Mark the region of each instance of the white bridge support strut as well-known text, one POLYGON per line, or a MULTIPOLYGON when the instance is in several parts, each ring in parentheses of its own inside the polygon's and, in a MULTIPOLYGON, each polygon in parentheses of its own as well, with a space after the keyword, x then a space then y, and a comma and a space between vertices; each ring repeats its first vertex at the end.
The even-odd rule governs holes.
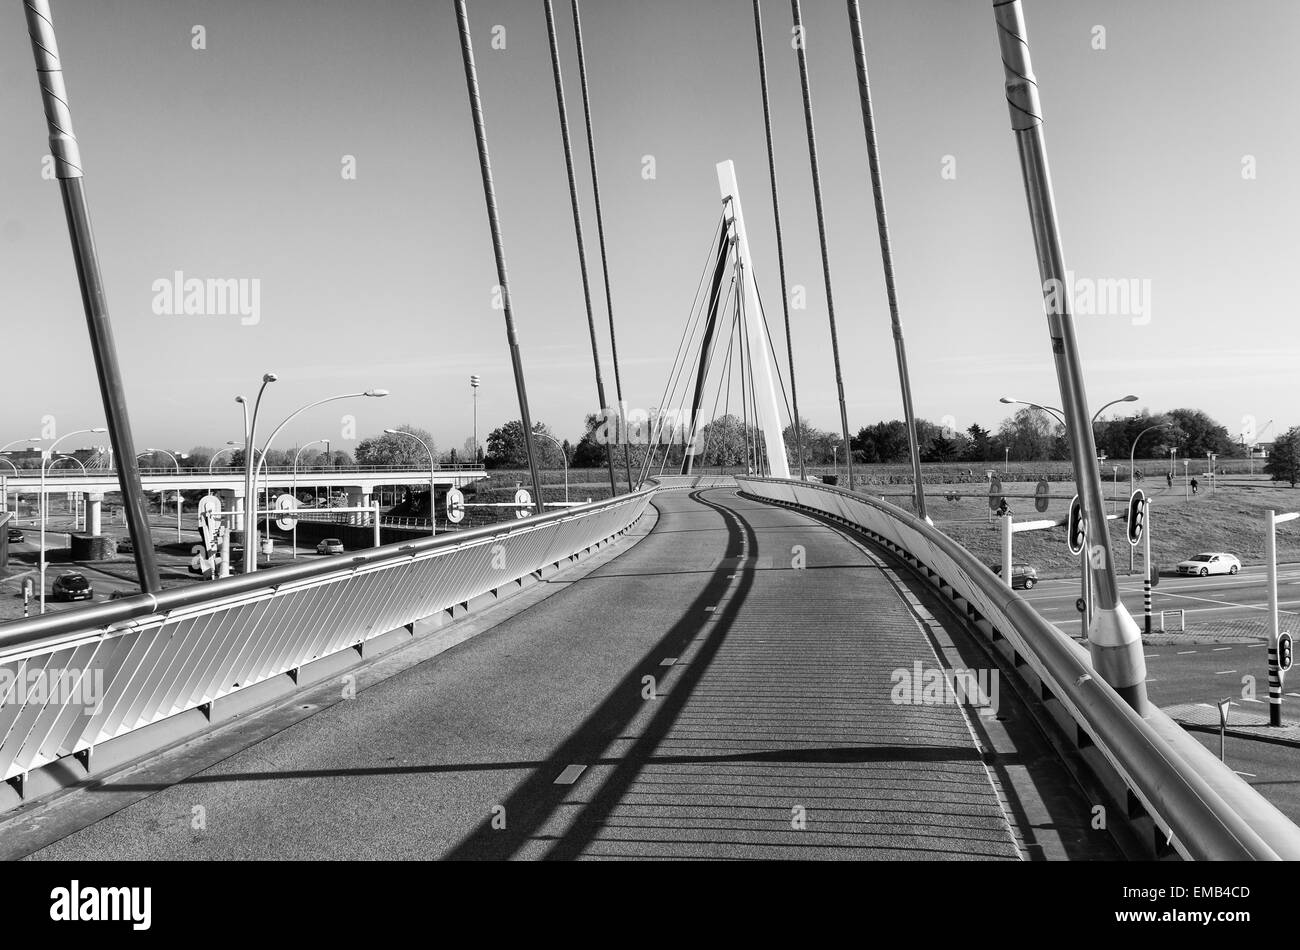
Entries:
POLYGON ((745 312, 748 318, 744 321, 748 336, 759 428, 763 434, 771 477, 790 478, 790 471, 786 453, 770 349, 764 330, 751 256, 744 224, 733 161, 727 160, 717 164, 720 193, 724 203, 724 214, 735 241, 735 250, 740 266, 745 312))

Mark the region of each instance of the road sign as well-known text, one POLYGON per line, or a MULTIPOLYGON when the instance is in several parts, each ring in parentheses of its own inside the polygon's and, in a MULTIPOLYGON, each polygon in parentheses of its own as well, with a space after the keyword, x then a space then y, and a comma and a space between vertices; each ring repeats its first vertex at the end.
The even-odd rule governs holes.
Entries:
POLYGON ((1035 504, 1036 510, 1041 513, 1046 512, 1049 506, 1049 484, 1045 478, 1038 482, 1035 492, 1036 497, 1035 504))
POLYGON ((452 488, 446 493, 445 503, 447 518, 452 523, 460 523, 465 516, 464 497, 463 493, 457 488, 452 488))
POLYGON ((1291 669, 1293 648, 1292 638, 1289 633, 1283 632, 1279 635, 1278 648, 1278 661, 1279 671, 1285 673, 1291 669))
POLYGON ((999 507, 1002 501, 1002 483, 1000 478, 995 475, 991 477, 989 491, 989 509, 996 511, 999 507))
POLYGON ((515 492, 514 501, 517 506, 515 514, 517 518, 521 519, 527 517, 532 513, 531 510, 532 503, 530 494, 527 489, 520 488, 515 492))
POLYGON ((1081 614, 1085 612, 1086 605, 1083 597, 1077 598, 1075 603, 1076 609, 1081 614))
POLYGON ((1086 532, 1086 522, 1084 518, 1079 497, 1077 494, 1072 499, 1067 520, 1067 540, 1070 552, 1076 555, 1081 553, 1084 547, 1086 532))
POLYGON ((198 513, 200 520, 207 518, 215 518, 220 515, 223 509, 222 503, 219 497, 213 494, 203 496, 198 503, 198 513))
POLYGON ((1141 541, 1145 526, 1146 512, 1146 499, 1145 494, 1141 489, 1137 489, 1132 494, 1128 508, 1127 527, 1128 540, 1131 546, 1136 547, 1141 541))
MULTIPOLYGON (((289 511, 297 508, 296 499, 291 495, 283 494, 277 497, 274 507, 280 511, 289 511)), ((279 516, 276 520, 277 527, 284 531, 288 531, 293 529, 298 519, 293 517, 285 516, 279 516)))

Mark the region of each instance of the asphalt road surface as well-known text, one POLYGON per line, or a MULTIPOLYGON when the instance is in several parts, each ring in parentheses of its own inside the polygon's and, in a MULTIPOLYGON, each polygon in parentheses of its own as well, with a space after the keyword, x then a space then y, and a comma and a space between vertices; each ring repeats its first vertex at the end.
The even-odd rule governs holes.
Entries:
MULTIPOLYGON (((739 499, 733 491, 662 493, 653 530, 614 557, 542 585, 547 595, 442 654, 380 680, 179 781, 131 777, 136 799, 109 816, 36 851, 37 859, 410 858, 877 858, 1009 859, 1042 856, 1047 838, 1067 836, 1064 851, 1111 857, 1114 846, 1088 830, 1089 808, 1025 718, 1008 688, 993 711, 955 703, 912 704, 898 701, 893 689, 914 664, 975 667, 970 652, 923 606, 935 596, 919 580, 911 594, 892 570, 856 542, 805 515, 739 499)), ((27 830, 50 828, 37 813, 24 819, 27 830)), ((101 803, 115 791, 109 784, 93 791, 101 803)))

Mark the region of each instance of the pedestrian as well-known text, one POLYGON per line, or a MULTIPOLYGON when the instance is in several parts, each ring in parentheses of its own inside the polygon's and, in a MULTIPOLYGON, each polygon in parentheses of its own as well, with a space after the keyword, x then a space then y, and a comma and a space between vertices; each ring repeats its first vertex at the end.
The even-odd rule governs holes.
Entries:
POLYGON ((1173 481, 1173 477, 1172 473, 1167 473, 1166 478, 1167 476, 1167 484, 1168 488, 1172 488, 1173 481))
POLYGON ((1198 491, 1198 481, 1194 476, 1190 482, 1190 486, 1193 494, 1196 494, 1198 491))

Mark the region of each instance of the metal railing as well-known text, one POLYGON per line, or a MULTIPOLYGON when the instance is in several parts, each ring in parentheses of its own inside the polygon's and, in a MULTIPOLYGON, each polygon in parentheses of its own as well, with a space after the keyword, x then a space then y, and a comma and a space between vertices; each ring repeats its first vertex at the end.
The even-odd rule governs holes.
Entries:
POLYGON ((820 512, 860 528, 910 556, 937 584, 946 585, 954 599, 960 598, 1008 642, 1094 744, 1181 856, 1194 859, 1300 859, 1300 829, 1154 707, 1143 719, 1093 671, 1087 652, 1045 619, 962 546, 937 529, 896 506, 836 487, 796 481, 736 476, 737 487, 750 497, 820 512))
POLYGON ((148 594, 0 625, 0 779, 8 780, 121 735, 191 709, 447 610, 571 557, 626 530, 642 516, 655 490, 651 488, 581 507, 439 537, 392 544, 336 559, 288 564, 229 579, 148 594))
MULTIPOLYGON (((399 473, 427 478, 430 470, 427 463, 421 465, 354 465, 331 468, 299 465, 296 471, 300 479, 310 475, 343 476, 353 474, 370 474, 399 473)), ((200 480, 216 476, 243 476, 243 466, 218 466, 210 473, 205 466, 200 468, 180 468, 179 475, 188 479, 200 480)), ((111 479, 117 476, 116 470, 107 468, 88 468, 85 474, 78 470, 47 469, 46 479, 67 478, 71 473, 83 480, 87 477, 111 479)), ((435 465, 434 472, 484 472, 483 466, 457 463, 435 465)), ((139 468, 141 475, 152 476, 175 476, 179 473, 174 466, 139 468)), ((259 470, 273 475, 293 475, 294 468, 288 465, 270 465, 259 470)), ((39 467, 29 468, 18 465, 18 477, 28 474, 39 477, 39 467)), ((5 472, 10 478, 14 477, 14 472, 5 472)))

